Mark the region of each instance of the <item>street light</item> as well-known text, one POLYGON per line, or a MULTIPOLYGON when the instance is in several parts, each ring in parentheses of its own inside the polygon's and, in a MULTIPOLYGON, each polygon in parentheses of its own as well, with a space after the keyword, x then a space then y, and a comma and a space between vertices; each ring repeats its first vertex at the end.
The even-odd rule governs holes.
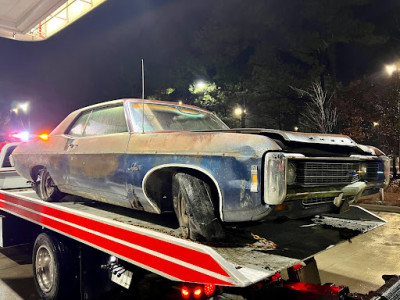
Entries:
POLYGON ((26 114, 28 113, 29 107, 29 102, 24 102, 26 103, 21 103, 18 105, 18 109, 19 108, 26 114))
POLYGON ((241 117, 243 113, 243 111, 241 107, 237 107, 236 109, 235 107, 234 113, 236 116, 241 117))
MULTIPOLYGON (((12 108, 10 111, 12 113, 14 113, 18 116, 20 111, 24 112, 27 116, 28 120, 28 127, 30 130, 30 117, 28 111, 29 113, 29 102, 27 101, 28 102, 18 103, 17 102, 17 107, 12 108)), ((24 125, 20 115, 20 120, 23 127, 24 125)))
POLYGON ((234 115, 235 115, 239 118, 240 118, 241 127, 244 128, 246 127, 245 122, 246 117, 247 113, 246 110, 239 106, 237 106, 234 110, 234 115))
POLYGON ((392 64, 388 65, 385 65, 385 69, 386 73, 390 76, 392 76, 393 73, 398 70, 398 69, 396 64, 392 64))
POLYGON ((198 92, 202 92, 207 87, 207 83, 203 80, 196 80, 198 81, 194 82, 195 91, 198 92))

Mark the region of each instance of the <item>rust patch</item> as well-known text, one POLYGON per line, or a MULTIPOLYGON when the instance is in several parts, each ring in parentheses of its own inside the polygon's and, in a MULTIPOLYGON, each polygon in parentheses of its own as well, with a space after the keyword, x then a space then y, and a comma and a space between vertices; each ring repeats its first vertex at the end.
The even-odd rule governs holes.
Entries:
POLYGON ((128 153, 174 154, 182 154, 196 156, 212 155, 213 156, 230 156, 239 158, 244 157, 250 157, 255 158, 260 157, 268 150, 280 150, 279 146, 268 137, 251 134, 239 134, 227 132, 164 132, 160 133, 156 133, 134 134, 128 148, 128 153))
POLYGON ((89 155, 80 154, 76 155, 69 155, 69 159, 70 173, 73 175, 83 175, 89 178, 104 178, 115 173, 118 169, 119 165, 119 159, 121 155, 113 154, 91 154, 89 155))

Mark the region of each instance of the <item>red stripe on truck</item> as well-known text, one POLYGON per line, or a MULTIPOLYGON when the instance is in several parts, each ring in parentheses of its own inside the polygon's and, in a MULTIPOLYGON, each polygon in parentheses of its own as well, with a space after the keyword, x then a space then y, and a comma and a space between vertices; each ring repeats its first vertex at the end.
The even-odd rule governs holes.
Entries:
POLYGON ((119 239, 127 242, 165 255, 224 276, 230 277, 226 272, 210 255, 188 248, 114 226, 57 209, 25 200, 23 199, 0 193, 0 199, 7 201, 5 202, 0 201, 0 208, 7 210, 25 217, 40 224, 42 224, 97 246, 164 273, 181 280, 190 282, 209 283, 221 285, 232 285, 232 284, 207 275, 170 261, 131 247, 72 226, 38 214, 38 213, 45 214, 99 233, 119 239), (36 211, 34 212, 12 205, 7 205, 8 202, 36 211))

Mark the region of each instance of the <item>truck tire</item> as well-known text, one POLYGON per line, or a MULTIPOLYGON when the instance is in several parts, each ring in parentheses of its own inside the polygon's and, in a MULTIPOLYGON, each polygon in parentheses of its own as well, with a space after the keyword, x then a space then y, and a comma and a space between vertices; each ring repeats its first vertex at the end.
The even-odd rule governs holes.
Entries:
POLYGON ((74 263, 73 255, 67 245, 54 236, 42 232, 36 239, 34 245, 32 258, 33 266, 34 281, 38 292, 42 300, 65 299, 74 299, 79 298, 78 265, 78 262, 74 263))
POLYGON ((57 201, 61 199, 64 195, 63 193, 59 191, 59 190, 52 179, 48 171, 44 168, 39 171, 38 175, 34 184, 34 189, 39 198, 45 201, 57 201))
POLYGON ((193 240, 200 240, 213 241, 223 239, 225 235, 221 223, 215 215, 213 202, 209 185, 202 180, 194 176, 184 173, 176 173, 173 179, 173 204, 175 213, 176 213, 183 237, 192 239, 193 240))

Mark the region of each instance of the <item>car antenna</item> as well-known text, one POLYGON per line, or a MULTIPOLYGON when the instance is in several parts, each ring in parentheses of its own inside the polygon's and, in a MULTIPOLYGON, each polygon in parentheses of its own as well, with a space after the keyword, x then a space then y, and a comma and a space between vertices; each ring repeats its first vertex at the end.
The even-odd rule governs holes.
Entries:
POLYGON ((142 133, 144 133, 144 104, 145 90, 145 86, 144 69, 144 59, 141 59, 141 63, 142 79, 142 133))

